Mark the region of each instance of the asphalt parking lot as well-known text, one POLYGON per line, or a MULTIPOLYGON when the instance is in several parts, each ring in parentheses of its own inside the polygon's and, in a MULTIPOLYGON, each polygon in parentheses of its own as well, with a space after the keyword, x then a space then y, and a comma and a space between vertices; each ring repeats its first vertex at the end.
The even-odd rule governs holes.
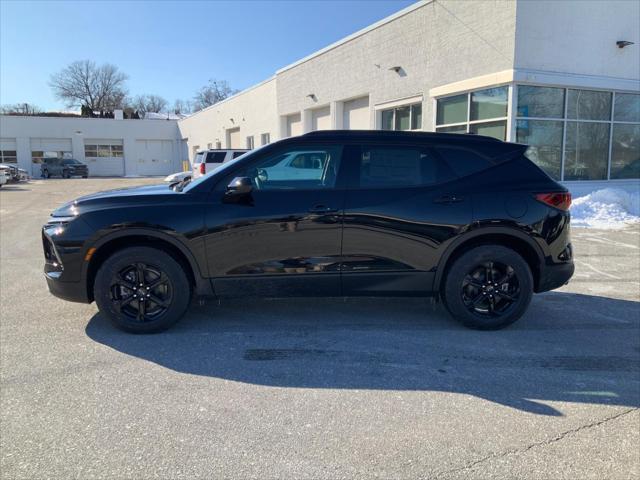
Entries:
POLYGON ((426 300, 386 299, 311 299, 239 301, 194 305, 185 319, 167 333, 137 337, 114 330, 91 305, 66 303, 49 295, 43 278, 40 228, 54 206, 91 191, 159 181, 147 179, 38 180, 0 189, 0 401, 0 478, 373 478, 639 478, 640 466, 640 227, 614 232, 579 229, 572 231, 578 269, 572 282, 558 291, 535 296, 527 315, 510 328, 495 333, 464 330, 426 300))

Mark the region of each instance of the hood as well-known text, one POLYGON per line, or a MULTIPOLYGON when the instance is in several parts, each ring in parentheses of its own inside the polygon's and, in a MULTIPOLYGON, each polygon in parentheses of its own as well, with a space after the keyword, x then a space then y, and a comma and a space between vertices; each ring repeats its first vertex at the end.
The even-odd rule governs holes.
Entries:
POLYGON ((151 205, 157 205, 179 194, 173 190, 166 184, 161 184, 136 187, 130 187, 99 192, 80 197, 63 205, 52 212, 52 216, 57 217, 75 216, 87 211, 102 208, 116 208, 133 203, 141 205, 147 203, 151 205))

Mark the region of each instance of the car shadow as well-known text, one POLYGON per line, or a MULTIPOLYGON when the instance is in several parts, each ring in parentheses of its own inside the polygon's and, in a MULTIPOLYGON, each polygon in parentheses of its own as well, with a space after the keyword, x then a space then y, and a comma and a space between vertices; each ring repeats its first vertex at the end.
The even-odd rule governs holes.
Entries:
POLYGON ((86 326, 86 333, 90 338, 117 351, 146 360, 179 372, 276 387, 344 389, 371 389, 450 392, 471 395, 534 414, 560 416, 561 412, 547 402, 582 402, 640 407, 640 302, 561 292, 552 292, 535 296, 529 311, 519 322, 504 330, 487 332, 466 329, 448 317, 441 307, 435 308, 426 299, 400 299, 396 298, 251 300, 233 301, 193 307, 183 320, 169 331, 154 335, 131 335, 117 330, 97 313, 86 326))

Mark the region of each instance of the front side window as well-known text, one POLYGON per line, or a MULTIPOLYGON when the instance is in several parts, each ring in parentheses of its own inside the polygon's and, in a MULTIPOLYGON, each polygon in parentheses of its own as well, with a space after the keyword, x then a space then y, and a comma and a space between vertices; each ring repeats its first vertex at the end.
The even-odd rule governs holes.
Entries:
POLYGON ((275 153, 271 153, 243 169, 233 174, 234 177, 243 176, 251 178, 254 187, 258 190, 288 190, 325 189, 334 187, 341 157, 342 146, 330 146, 314 148, 308 147, 296 148, 292 147, 275 153))
POLYGON ((432 155, 425 149, 418 147, 366 147, 362 148, 360 157, 359 180, 359 187, 366 188, 400 187, 433 185, 453 179, 454 176, 442 160, 432 155))

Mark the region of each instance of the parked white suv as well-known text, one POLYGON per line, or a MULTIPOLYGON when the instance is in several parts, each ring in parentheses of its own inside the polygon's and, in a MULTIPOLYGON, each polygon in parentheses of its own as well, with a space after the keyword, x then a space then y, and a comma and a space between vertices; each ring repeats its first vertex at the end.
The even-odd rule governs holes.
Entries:
POLYGON ((193 180, 211 171, 222 163, 227 162, 240 156, 249 151, 245 149, 211 149, 197 152, 193 162, 192 171, 193 169, 193 180))

